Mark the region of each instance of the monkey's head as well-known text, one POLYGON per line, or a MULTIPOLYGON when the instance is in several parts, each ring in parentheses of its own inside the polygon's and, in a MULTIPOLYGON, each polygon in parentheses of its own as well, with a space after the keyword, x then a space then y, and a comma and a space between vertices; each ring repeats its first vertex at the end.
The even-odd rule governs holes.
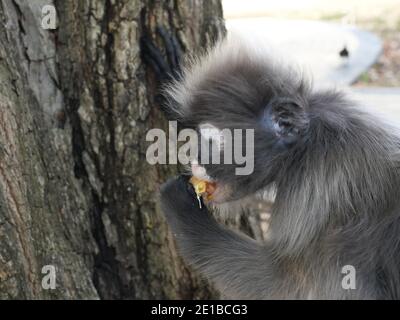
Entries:
POLYGON ((279 172, 282 161, 307 138, 307 132, 309 125, 308 86, 299 74, 287 68, 272 64, 269 55, 247 44, 243 44, 241 40, 225 39, 199 58, 193 59, 184 67, 181 78, 167 87, 166 92, 169 101, 168 106, 174 120, 178 120, 182 127, 196 129, 203 137, 198 159, 192 163, 191 170, 195 176, 205 179, 211 179, 216 182, 217 188, 214 198, 216 202, 223 202, 240 198, 263 189, 273 184, 279 172), (220 154, 220 163, 216 163, 212 149, 208 149, 209 156, 203 154, 207 142, 213 142, 217 147, 214 151, 220 154))

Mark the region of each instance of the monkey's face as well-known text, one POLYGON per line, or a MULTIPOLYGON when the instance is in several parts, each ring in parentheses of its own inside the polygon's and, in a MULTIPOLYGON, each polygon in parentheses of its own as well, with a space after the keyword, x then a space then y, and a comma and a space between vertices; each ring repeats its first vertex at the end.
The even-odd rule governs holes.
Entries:
MULTIPOLYGON (((234 114, 211 112, 209 122, 203 121, 196 126, 200 134, 199 155, 197 159, 191 163, 191 170, 193 175, 200 179, 215 182, 216 187, 212 200, 218 203, 236 200, 263 189, 269 186, 280 172, 280 165, 303 140, 306 135, 308 123, 308 118, 304 110, 296 101, 286 98, 275 98, 251 115, 243 112, 241 121, 235 121, 238 111, 234 114), (220 118, 216 117, 219 113, 220 118)), ((200 115, 195 117, 200 120, 200 115)))
POLYGON ((271 66, 268 59, 254 56, 253 52, 235 44, 223 43, 186 70, 181 79, 170 86, 167 92, 170 99, 170 110, 183 127, 193 128, 199 131, 206 142, 211 140, 217 147, 213 151, 211 142, 209 156, 203 154, 203 140, 200 144, 200 156, 191 168, 194 175, 200 178, 216 182, 217 187, 213 201, 222 202, 240 198, 253 193, 273 183, 280 170, 280 164, 294 146, 306 136, 309 122, 307 100, 308 88, 296 74, 271 66), (214 154, 219 154, 220 161, 215 161, 214 154))

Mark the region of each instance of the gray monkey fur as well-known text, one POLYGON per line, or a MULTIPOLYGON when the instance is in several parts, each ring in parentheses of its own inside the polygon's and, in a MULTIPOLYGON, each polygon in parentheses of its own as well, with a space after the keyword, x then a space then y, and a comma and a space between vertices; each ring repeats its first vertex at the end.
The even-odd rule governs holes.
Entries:
POLYGON ((259 243, 248 237, 228 229, 214 220, 206 208, 200 209, 186 179, 181 177, 170 180, 161 188, 161 205, 184 258, 213 282, 226 297, 240 299, 400 299, 400 135, 398 129, 366 112, 336 90, 313 90, 302 74, 290 68, 271 63, 271 57, 261 50, 236 39, 224 39, 204 54, 187 64, 180 79, 169 85, 166 90, 170 109, 182 126, 196 128, 203 123, 210 123, 219 128, 253 128, 255 132, 255 165, 253 174, 246 176, 235 176, 232 166, 216 165, 204 165, 209 176, 230 186, 232 200, 261 192, 273 185, 277 191, 271 214, 270 237, 266 243, 259 243), (344 265, 353 265, 356 271, 356 289, 346 289, 342 287, 344 265))

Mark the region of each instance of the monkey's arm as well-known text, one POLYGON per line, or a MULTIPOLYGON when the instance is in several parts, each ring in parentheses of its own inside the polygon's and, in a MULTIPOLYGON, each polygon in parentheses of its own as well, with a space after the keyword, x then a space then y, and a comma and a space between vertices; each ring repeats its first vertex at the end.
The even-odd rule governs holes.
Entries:
POLYGON ((181 253, 185 259, 210 278, 222 292, 228 293, 230 296, 253 299, 269 298, 276 285, 272 282, 279 278, 275 273, 268 250, 250 238, 236 233, 219 224, 213 219, 205 206, 200 209, 198 202, 187 178, 179 177, 168 181, 161 189, 161 203, 162 209, 175 236, 181 253))

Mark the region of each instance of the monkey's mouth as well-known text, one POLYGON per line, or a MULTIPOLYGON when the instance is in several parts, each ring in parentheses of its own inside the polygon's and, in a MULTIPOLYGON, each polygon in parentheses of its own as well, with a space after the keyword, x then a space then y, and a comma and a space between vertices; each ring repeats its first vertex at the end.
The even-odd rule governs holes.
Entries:
POLYGON ((221 203, 228 202, 231 197, 232 191, 231 193, 231 188, 227 185, 216 180, 207 175, 206 169, 202 166, 196 163, 191 163, 191 167, 192 175, 196 178, 205 182, 212 183, 213 187, 212 194, 209 194, 207 198, 207 202, 216 203, 216 204, 221 203))

